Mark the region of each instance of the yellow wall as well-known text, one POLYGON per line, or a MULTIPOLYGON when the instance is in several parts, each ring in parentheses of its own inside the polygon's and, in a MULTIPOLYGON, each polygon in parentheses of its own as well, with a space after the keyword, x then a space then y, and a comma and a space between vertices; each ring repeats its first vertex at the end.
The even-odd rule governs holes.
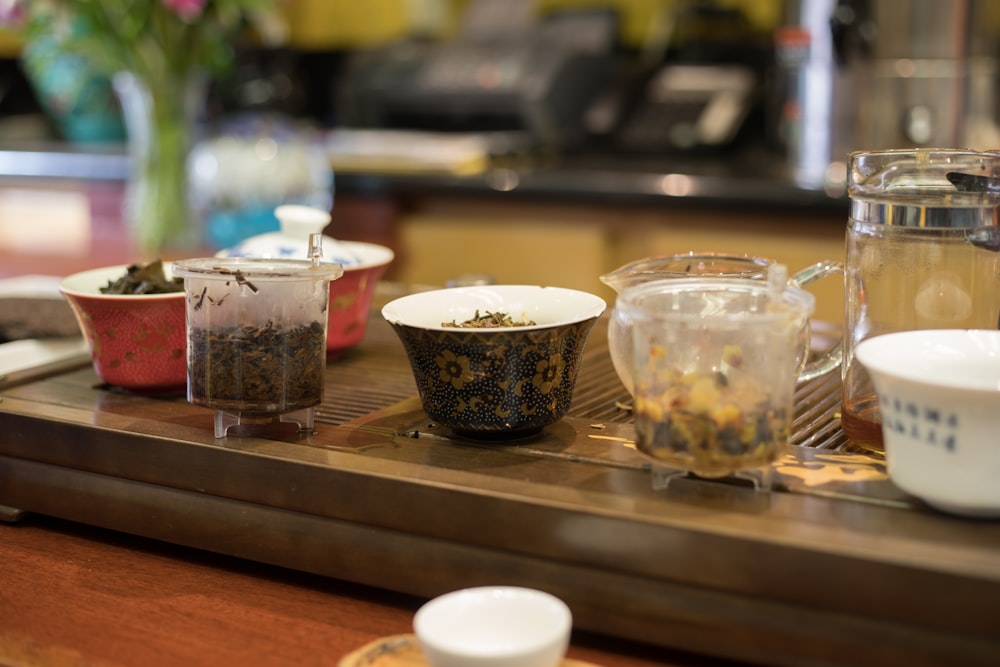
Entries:
MULTIPOLYGON (((416 26, 426 23, 421 7, 441 6, 445 16, 441 29, 445 34, 455 29, 468 0, 290 0, 282 4, 282 12, 288 22, 290 47, 307 50, 363 48, 396 40, 412 32, 416 26)), ((613 7, 621 13, 621 38, 624 44, 636 47, 646 43, 669 13, 689 0, 535 0, 539 13, 570 7, 613 7)), ((721 4, 740 7, 755 25, 765 29, 776 26, 780 20, 781 3, 774 0, 720 0, 721 4)), ((21 41, 18 35, 0 29, 0 57, 15 57, 20 53, 21 41)))
MULTIPOLYGON (((442 7, 446 16, 442 31, 448 33, 456 27, 463 11, 471 0, 292 0, 286 3, 284 11, 289 22, 291 46, 302 49, 356 48, 376 45, 403 37, 425 22, 421 13, 432 7, 442 7)), ((669 13, 694 0, 536 0, 535 5, 540 15, 553 10, 577 7, 613 7, 621 13, 621 42, 635 48, 646 43, 668 19, 669 13)), ((722 5, 740 7, 756 27, 767 29, 777 26, 780 19, 781 3, 774 0, 719 0, 722 5)))
MULTIPOLYGON (((544 12, 556 9, 579 7, 613 7, 619 11, 621 18, 621 38, 624 44, 634 47, 642 46, 657 30, 657 23, 668 22, 670 13, 693 3, 697 0, 536 0, 539 11, 544 12)), ((770 29, 779 25, 782 3, 775 0, 718 0, 718 5, 741 8, 753 25, 762 29, 770 29)))
MULTIPOLYGON (((723 210, 701 211, 678 209, 589 206, 567 203, 524 203, 449 199, 426 201, 400 219, 398 260, 394 263, 394 278, 407 283, 441 285, 464 274, 488 274, 501 283, 525 283, 561 286, 591 291, 612 302, 616 293, 599 281, 600 276, 638 258, 692 251, 708 251, 761 255, 787 264, 790 275, 820 260, 843 260, 846 218, 828 212, 795 214, 734 213, 723 210)), ((819 281, 808 289, 817 297, 816 318, 840 324, 843 310, 843 280, 839 276, 819 281)))
POLYGON ((14 58, 19 56, 21 50, 22 42, 20 36, 15 33, 5 30, 0 30, 0 57, 9 58, 14 58))
POLYGON ((284 5, 284 12, 288 21, 290 46, 301 49, 356 48, 393 40, 405 34, 409 27, 410 19, 406 0, 367 0, 361 1, 293 0, 284 5))

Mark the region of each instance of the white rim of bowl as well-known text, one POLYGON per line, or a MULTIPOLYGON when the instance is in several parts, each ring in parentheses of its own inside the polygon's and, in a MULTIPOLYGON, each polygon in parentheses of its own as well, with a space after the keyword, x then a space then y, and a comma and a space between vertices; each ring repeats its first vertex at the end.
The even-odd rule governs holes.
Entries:
MULTIPOLYGON (((78 272, 65 277, 59 282, 59 290, 65 295, 86 298, 95 298, 117 300, 121 299, 128 300, 142 299, 146 301, 185 298, 185 292, 181 290, 174 292, 151 294, 105 294, 100 292, 100 288, 122 276, 132 264, 123 264, 111 266, 101 267, 78 272), (93 288, 83 289, 78 285, 74 284, 88 279, 93 281, 93 288)), ((163 265, 170 278, 174 276, 171 269, 173 263, 164 261, 163 265)))
MULTIPOLYGON (((429 330, 491 333, 496 332, 530 331, 574 324, 600 317, 608 306, 602 297, 584 291, 561 287, 530 285, 505 285, 483 285, 447 288, 418 292, 397 298, 384 305, 381 310, 382 315, 389 323, 429 330), (428 321, 416 321, 401 309, 410 309, 420 305, 429 305, 444 298, 447 303, 447 296, 464 296, 489 293, 501 301, 494 304, 498 312, 504 309, 504 301, 519 293, 555 295, 578 300, 578 312, 550 321, 537 322, 533 325, 483 328, 460 328, 444 326, 440 322, 449 321, 448 316, 457 321, 460 316, 466 319, 473 317, 476 307, 442 314, 445 319, 430 321, 430 310, 424 311, 428 321)), ((533 319, 544 310, 544 303, 532 308, 535 312, 506 313, 515 318, 522 315, 533 319)), ((480 311, 486 311, 489 304, 479 304, 480 311)), ((527 298, 518 297, 518 301, 527 301, 527 298)))
MULTIPOLYGON (((1000 386, 1000 379, 982 379, 978 382, 970 382, 968 378, 961 380, 935 375, 932 379, 929 372, 919 370, 913 363, 913 355, 908 355, 904 360, 896 355, 900 350, 900 340, 918 339, 926 345, 944 345, 944 340, 965 339, 976 337, 997 339, 998 354, 996 359, 1000 360, 1000 330, 984 329, 940 329, 936 330, 916 330, 886 333, 862 340, 855 349, 855 355, 870 373, 875 373, 922 385, 973 391, 991 390, 996 391, 1000 386)), ((968 355, 963 355, 962 359, 968 359, 968 355)))

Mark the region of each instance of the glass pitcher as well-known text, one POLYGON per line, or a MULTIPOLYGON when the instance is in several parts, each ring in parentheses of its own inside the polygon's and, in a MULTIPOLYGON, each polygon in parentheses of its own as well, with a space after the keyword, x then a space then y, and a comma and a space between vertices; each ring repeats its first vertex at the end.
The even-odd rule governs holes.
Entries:
POLYGON ((997 329, 1000 310, 1000 232, 998 214, 1000 203, 1000 154, 934 148, 854 152, 849 157, 848 192, 851 201, 846 246, 842 428, 851 441, 873 452, 883 452, 881 419, 871 379, 855 357, 856 346, 865 338, 895 331, 923 329, 997 329))

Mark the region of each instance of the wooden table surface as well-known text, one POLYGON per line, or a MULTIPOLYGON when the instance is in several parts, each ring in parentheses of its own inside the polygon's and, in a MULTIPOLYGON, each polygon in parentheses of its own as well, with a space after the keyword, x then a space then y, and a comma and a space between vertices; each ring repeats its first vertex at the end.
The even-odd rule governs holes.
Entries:
MULTIPOLYGON (((29 514, 19 522, 0 525, 0 664, 4 667, 55 667, 141 665, 148 667, 173 665, 200 666, 336 665, 346 654, 383 637, 411 632, 412 616, 423 600, 404 595, 41 516, 29 514)), ((568 651, 569 658, 610 667, 726 665, 731 663, 577 632, 568 651)))

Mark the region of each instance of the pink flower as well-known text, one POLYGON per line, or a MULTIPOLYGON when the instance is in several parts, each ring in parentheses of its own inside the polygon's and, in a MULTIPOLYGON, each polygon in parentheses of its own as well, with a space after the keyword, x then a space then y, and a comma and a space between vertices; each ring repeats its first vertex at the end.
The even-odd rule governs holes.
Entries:
POLYGON ((164 5, 185 21, 189 21, 197 18, 204 10, 207 0, 162 0, 164 5))
POLYGON ((22 26, 26 18, 27 13, 24 3, 20 0, 0 0, 0 26, 11 28, 18 28, 22 26))

